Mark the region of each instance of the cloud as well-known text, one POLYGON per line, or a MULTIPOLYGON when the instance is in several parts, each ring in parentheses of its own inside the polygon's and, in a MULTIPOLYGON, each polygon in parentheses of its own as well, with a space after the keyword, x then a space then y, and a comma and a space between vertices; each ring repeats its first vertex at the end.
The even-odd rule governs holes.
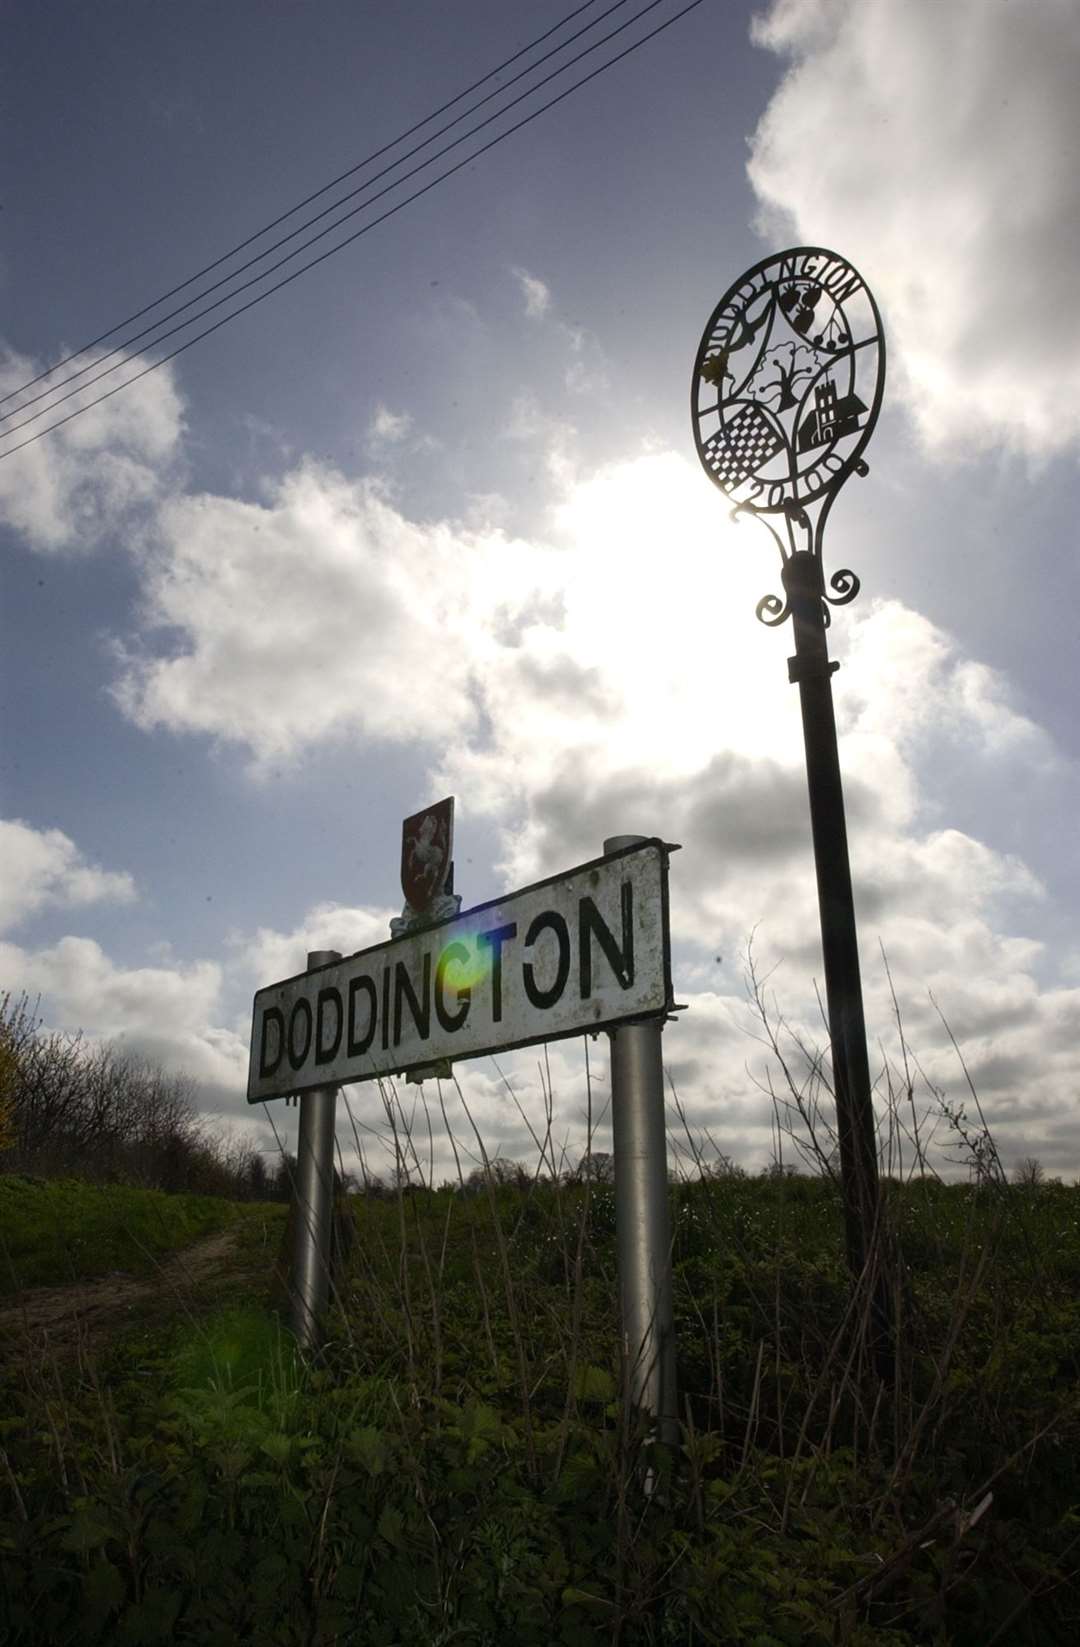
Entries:
MULTIPOLYGON (((977 1134, 981 1124, 967 1083, 970 1075, 987 1122, 1007 1167, 1027 1155, 1036 1155, 1049 1171, 1075 1179, 1080 1161, 1080 1135, 1073 1096, 1080 1069, 1075 1043, 1080 1019, 1080 990, 1037 990, 1020 959, 1010 977, 991 933, 981 945, 973 928, 942 965, 953 962, 946 982, 953 994, 952 1010, 943 1011, 961 1051, 953 1046, 934 1005, 925 994, 900 997, 905 1044, 891 1021, 892 1003, 882 960, 864 949, 863 979, 875 1104, 883 1138, 893 1128, 892 1171, 899 1166, 894 1144, 898 1138, 907 1171, 915 1164, 910 1133, 914 1108, 934 1166, 950 1177, 970 1170, 970 1154, 943 1111, 966 1107, 970 1129, 977 1134), (991 969, 981 980, 962 976, 964 953, 973 965, 991 969), (962 1002, 953 987, 971 982, 970 998, 962 1002), (904 1046, 913 1085, 909 1098, 905 1084, 904 1046)), ((719 1149, 748 1166, 759 1167, 772 1158, 777 1108, 769 1090, 776 1092, 782 1121, 789 1096, 782 1072, 766 1043, 764 1027, 741 990, 720 988, 678 992, 690 1009, 664 1031, 664 1068, 695 1136, 712 1152, 702 1135, 707 1128, 719 1149)), ((801 1050, 825 1051, 828 1036, 815 1002, 807 999, 796 967, 786 961, 771 971, 769 957, 757 952, 763 1003, 797 1085, 805 1083, 809 1068, 801 1050)), ((686 1153, 686 1141, 669 1112, 669 1159, 686 1153)), ((823 1089, 823 1119, 832 1122, 832 1105, 823 1089)))
MULTIPOLYGON (((566 351, 567 361, 562 374, 563 387, 569 394, 580 397, 606 389, 608 382, 607 360, 596 336, 581 325, 558 321, 553 328, 545 328, 545 337, 550 339, 553 334, 566 351)), ((543 281, 518 266, 512 271, 519 284, 525 303, 526 316, 533 320, 547 319, 552 311, 553 304, 550 289, 543 281)))
POLYGON ((514 267, 513 273, 520 286, 525 305, 525 311, 528 318, 537 319, 544 317, 549 311, 551 306, 551 291, 544 281, 520 267, 514 267))
POLYGON ((609 383, 607 359, 602 348, 594 334, 579 326, 564 326, 559 328, 566 340, 570 356, 570 362, 564 372, 563 382, 568 392, 578 397, 604 391, 609 383))
MULTIPOLYGON (((84 552, 97 546, 103 538, 139 518, 161 497, 163 484, 175 461, 183 428, 183 407, 171 367, 164 367, 15 455, 0 458, 0 520, 22 536, 31 548, 41 552, 84 552)), ((41 370, 40 363, 7 350, 0 359, 0 396, 16 390, 41 370)), ((0 451, 10 450, 4 434, 22 420, 10 405, 25 405, 28 397, 19 396, 0 410, 0 415, 8 414, 0 430, 0 451)), ((114 377, 57 408, 60 417, 91 400, 118 379, 114 377)), ((24 440, 53 420, 47 416, 26 429, 9 435, 11 444, 24 440)), ((42 392, 39 384, 29 395, 42 392)))
POLYGON ((410 433, 413 421, 410 413, 394 413, 381 402, 377 407, 368 429, 369 444, 374 447, 399 443, 410 433))
MULTIPOLYGON (((82 1034, 158 1064, 168 1073, 187 1074, 196 1080, 198 1108, 216 1126, 269 1140, 261 1110, 249 1108, 245 1099, 252 990, 304 970, 309 949, 328 947, 347 953, 385 940, 391 911, 324 903, 309 909, 291 932, 265 928, 229 939, 221 959, 146 966, 122 966, 91 939, 72 936, 35 950, 0 941, 0 995, 7 987, 39 998, 46 1029, 82 1034)), ((469 1115, 479 1128, 488 1153, 535 1161, 536 1149, 510 1089, 534 1124, 542 1129, 543 1081, 553 1080, 558 1097, 555 1151, 568 1147, 572 1164, 584 1148, 583 1119, 587 1108, 581 1043, 552 1045, 540 1078, 535 1051, 459 1066, 458 1082, 443 1086, 447 1116, 465 1173, 481 1159, 469 1115)), ((393 1167, 394 1153, 380 1088, 374 1082, 346 1088, 338 1106, 337 1138, 347 1167, 356 1164, 354 1125, 372 1169, 386 1174, 393 1167)), ((400 1102, 399 1127, 413 1127, 416 1146, 437 1181, 456 1176, 454 1154, 432 1083, 423 1090, 397 1082, 384 1085, 385 1095, 400 1102)), ((277 1102, 270 1106, 276 1130, 288 1146, 295 1130, 296 1112, 277 1102)), ((606 1100, 606 1074, 595 1070, 595 1110, 599 1114, 606 1100)))
POLYGON ((550 486, 555 495, 560 496, 570 492, 577 482, 577 429, 569 420, 545 411, 536 395, 528 390, 514 396, 503 431, 503 437, 538 450, 550 486))
MULTIPOLYGON (((175 962, 167 945, 156 946, 162 964, 134 967, 116 962, 94 939, 68 934, 53 944, 35 949, 0 941, 0 989, 40 997, 43 1019, 50 1030, 84 1033, 92 1042, 107 1041, 160 1064, 167 1072, 189 1074, 201 1085, 201 1108, 227 1121, 244 1120, 251 998, 255 989, 305 970, 308 951, 332 947, 346 954, 387 939, 391 911, 322 903, 309 910, 295 929, 284 933, 265 927, 231 936, 220 958, 175 962)), ((100 879, 123 890, 130 879, 89 869, 67 837, 55 831, 38 837, 69 870, 64 884, 67 903, 87 902, 100 891, 100 879)), ((6 825, 0 826, 0 847, 14 850, 4 861, 17 863, 36 885, 52 890, 62 875, 43 876, 25 843, 6 825)))
MULTIPOLYGON (((488 652, 478 689, 488 714, 446 750, 438 781, 472 796, 477 806, 516 819, 505 870, 513 881, 555 868, 548 843, 569 835, 588 857, 606 833, 668 831, 710 808, 727 821, 719 837, 738 862, 770 858, 776 840, 805 827, 805 774, 797 698, 789 684, 778 640, 753 623, 753 606, 775 576, 754 533, 717 518, 712 499, 687 461, 669 452, 603 468, 575 486, 553 513, 551 541, 563 553, 549 601, 488 652)), ((946 759, 953 779, 966 771, 998 774, 1006 763, 1049 774, 1055 763, 1047 735, 1015 710, 1001 676, 963 655, 953 638, 900 603, 871 602, 846 614, 838 704, 850 811, 857 822, 898 835, 911 831, 926 795, 917 769, 929 749, 946 759)))
MULTIPOLYGON (((907 1044, 917 1060, 920 1110, 939 1107, 922 1074, 955 1105, 967 1094, 966 1076, 925 988, 949 1005, 948 1017, 1007 1161, 1037 1153, 1049 1170, 1075 1174, 1080 1138, 1071 1127, 1072 1098, 1080 1068, 1080 989, 1038 990, 1031 973, 1037 945, 1001 938, 987 923, 967 917, 953 923, 926 912, 894 921, 889 961, 902 996, 912 968, 934 963, 904 1001, 907 1044)), ((91 939, 69 937, 35 952, 0 943, 0 978, 41 997, 48 1026, 107 1040, 200 1082, 200 1108, 219 1123, 255 1125, 244 1101, 251 988, 302 971, 309 948, 363 948, 384 938, 389 911, 324 904, 313 907, 289 933, 266 928, 232 939, 222 960, 127 968, 116 963, 91 939)), ((546 1091, 553 1093, 551 1151, 572 1166, 584 1150, 588 1112, 597 1128, 594 1147, 610 1149, 609 1072, 605 1046, 576 1041, 460 1065, 457 1084, 443 1085, 447 1116, 466 1173, 478 1160, 474 1122, 489 1151, 536 1164, 535 1134, 545 1130, 546 1091)), ((694 1133, 708 1129, 717 1147, 752 1167, 764 1164, 772 1150, 773 1107, 766 1093, 770 1063, 739 983, 677 990, 690 1009, 664 1031, 664 1064, 694 1133)), ((789 954, 772 974, 764 992, 769 1010, 796 1068, 795 1036, 804 1046, 822 1047, 825 1032, 806 985, 805 956, 789 954)), ((399 1124, 411 1124, 418 1150, 437 1180, 455 1176, 453 1151, 433 1084, 419 1090, 399 1082, 383 1089, 400 1103, 399 1124)), ((384 1172, 393 1161, 382 1095, 374 1083, 348 1088, 338 1110, 338 1135, 347 1165, 354 1161, 353 1123, 357 1126, 372 1168, 384 1172)), ((875 1070, 886 1051, 899 1071, 900 1047, 888 1028, 893 1008, 883 965, 864 946, 864 983, 872 1040, 875 1070)), ((669 1112, 672 1161, 685 1143, 677 1117, 669 1112)), ((288 1139, 295 1115, 275 1105, 275 1122, 288 1139)), ((937 890, 956 876, 952 860, 937 890)), ((762 972, 777 961, 757 952, 762 972)), ((963 889, 955 890, 956 908, 966 903, 963 889)))
POLYGON ((171 1072, 186 1072, 209 1089, 214 1099, 242 1090, 246 1083, 247 1035, 221 1026, 222 966, 205 960, 182 967, 125 967, 114 963, 95 940, 68 935, 54 945, 33 951, 0 942, 0 972, 7 986, 42 998, 42 1009, 49 1028, 65 1031, 82 1031, 93 1040, 112 1041, 132 1053, 152 1059, 171 1072))
POLYGON ((389 939, 389 921, 401 910, 343 906, 325 901, 308 911, 299 926, 286 934, 263 926, 253 933, 235 936, 229 943, 234 956, 230 969, 234 975, 243 971, 254 983, 256 988, 280 981, 306 970, 308 953, 317 950, 335 950, 346 956, 389 939))
POLYGON ((82 907, 103 901, 130 902, 137 896, 134 881, 128 873, 107 871, 87 861, 75 843, 62 831, 57 828, 40 830, 20 820, 0 820, 0 931, 9 930, 43 907, 82 907))
POLYGON ((212 496, 173 498, 159 513, 159 550, 144 566, 144 619, 148 633, 169 637, 157 654, 147 644, 122 650, 114 697, 126 715, 145 729, 204 733, 247 746, 260 763, 290 757, 307 747, 346 733, 407 743, 442 742, 462 734, 477 718, 471 682, 483 668, 488 625, 496 610, 508 622, 529 592, 519 582, 527 551, 495 530, 480 533, 442 522, 429 527, 411 522, 387 502, 374 483, 350 483, 337 473, 310 465, 276 485, 266 506, 212 496))
MULTIPOLYGON (((552 850, 590 857, 609 833, 685 830, 696 842, 720 841, 714 886, 725 895, 733 866, 779 866, 805 829, 805 779, 797 707, 781 658, 762 668, 763 649, 777 642, 752 622, 753 606, 775 572, 761 562, 762 542, 717 515, 712 496, 686 459, 662 451, 601 469, 568 485, 551 513, 546 541, 509 540, 498 528, 411 521, 375 488, 310 464, 282 480, 263 506, 210 495, 176 499, 162 512, 159 551, 142 565, 148 636, 122 656, 116 701, 142 727, 206 733, 243 745, 263 764, 340 736, 429 745, 438 782, 468 797, 476 811, 509 820, 505 871, 514 882, 557 867, 552 850), (151 651, 156 631, 169 641, 151 651)), ((916 828, 925 793, 918 769, 931 753, 954 778, 1015 770, 1053 777, 1056 757, 1044 732, 1012 707, 1006 683, 920 615, 892 601, 849 612, 838 701, 850 815, 883 864, 901 865, 913 839, 929 865, 945 836, 916 828)), ((1017 869, 995 878, 984 863, 972 876, 987 894, 999 883, 1036 895, 1017 869)), ((870 881, 872 901, 890 901, 884 867, 870 881)))
MULTIPOLYGON (((759 1160, 768 1152, 770 1106, 743 1067, 753 1052, 739 995, 740 955, 752 930, 765 965, 783 961, 781 1009, 812 1045, 825 1041, 812 985, 822 983, 820 937, 798 703, 779 656, 767 663, 772 638, 752 624, 753 599, 769 585, 741 528, 702 520, 681 459, 657 454, 598 472, 569 492, 555 513, 553 540, 563 546, 565 575, 556 599, 491 654, 480 688, 488 715, 444 754, 437 780, 500 825, 505 880, 518 885, 595 855, 612 833, 660 834, 684 847, 672 862, 671 910, 678 992, 692 1010, 666 1033, 667 1056, 686 1074, 688 1102, 737 1122, 731 1146, 759 1160), (707 988, 717 953, 725 957, 718 986, 707 988)), ((932 992, 987 1080, 987 1098, 1010 1140, 1030 1126, 1030 1092, 1042 1086, 1057 1118, 1067 1113, 1080 1062, 1061 1025, 1080 998, 1039 983, 1047 961, 1035 937, 1045 894, 1037 876, 1016 856, 939 819, 939 786, 1043 796, 1053 810, 1074 780, 1044 731, 1015 708, 1006 679, 964 652, 954 637, 896 601, 851 608, 832 644, 844 661, 836 692, 870 1038, 898 1055, 890 989, 878 946, 882 944, 924 1068, 955 1098, 963 1096, 964 1074, 927 991, 932 992)), ((1076 1171, 1076 1157, 1061 1145, 1055 1169, 1076 1171)))
MULTIPOLYGON (((126 1051, 159 1064, 169 1072, 189 1074, 201 1084, 205 1106, 231 1112, 246 1081, 247 1030, 228 1026, 222 1011, 223 966, 201 960, 187 965, 124 966, 115 962, 93 938, 68 934, 54 944, 33 948, 0 939, 0 992, 40 999, 40 1011, 48 1030, 84 1034, 89 1040, 113 1042, 126 1051)), ((59 829, 38 830, 18 820, 0 820, 0 932, 9 929, 45 907, 84 909, 103 901, 130 902, 136 895, 134 880, 125 872, 106 871, 88 861, 75 843, 59 829)))
POLYGON ((1080 256, 1080 170, 1075 163, 1075 89, 1080 73, 1080 33, 1072 0, 1017 6, 974 0, 776 0, 752 27, 755 41, 786 58, 788 68, 753 137, 748 176, 762 204, 761 228, 773 243, 793 240, 833 247, 859 266, 883 306, 898 386, 926 444, 944 456, 999 440, 1035 456, 1074 446, 1080 435, 1080 319, 1072 278, 1080 256))
MULTIPOLYGON (((511 539, 492 525, 412 521, 377 487, 310 464, 287 476, 259 505, 211 495, 174 499, 162 512, 158 546, 140 562, 149 632, 122 660, 117 701, 140 725, 228 738, 264 767, 332 738, 420 745, 434 783, 494 825, 502 845, 500 872, 512 887, 596 855, 609 834, 660 834, 684 847, 673 860, 671 906, 679 992, 692 1009, 665 1037, 690 1107, 730 1121, 733 1146, 760 1160, 768 1146, 770 1108, 744 1067, 755 1054, 740 997, 740 955, 751 930, 765 965, 781 962, 782 1010, 808 1040, 824 1041, 814 991, 822 960, 798 700, 783 664, 791 637, 762 630, 752 612, 778 573, 764 537, 724 518, 697 470, 678 454, 658 450, 566 480, 536 539, 511 539)), ((1074 996, 1051 989, 1037 934, 1045 896, 1037 877, 1016 856, 941 812, 940 789, 1016 794, 1058 810, 1072 775, 1044 732, 1014 707, 1007 681, 918 613, 896 602, 869 602, 846 610, 832 645, 843 661, 836 693, 871 1042, 895 1046, 892 1003, 877 944, 883 943, 923 1068, 956 1092, 957 1060, 927 992, 931 989, 984 1076, 996 1116, 1026 1116, 1036 1086, 1063 1119, 1080 1066, 1067 1034, 1074 996)), ((389 911, 322 905, 290 933, 263 930, 231 946, 225 972, 233 991, 301 971, 309 948, 362 948, 384 937, 389 911)), ((497 1078, 469 1065, 462 1077, 485 1134, 520 1143, 520 1122, 497 1078)), ((582 1105, 581 1048, 563 1048, 556 1065, 575 1116, 582 1105)), ((506 1064, 532 1106, 544 1104, 534 1054, 506 1064)), ((1062 1132, 1057 1168, 1076 1163, 1062 1132)))
POLYGON ((966 751, 981 761, 989 758, 1016 759, 1046 775, 1060 769, 1060 759, 1046 731, 1014 707, 1008 682, 1002 675, 976 660, 963 657, 958 640, 899 602, 871 601, 861 614, 856 611, 845 649, 840 711, 843 729, 863 749, 875 743, 892 744, 902 751, 933 740, 953 744, 953 757, 966 751), (948 703, 948 715, 942 716, 943 701, 948 703))

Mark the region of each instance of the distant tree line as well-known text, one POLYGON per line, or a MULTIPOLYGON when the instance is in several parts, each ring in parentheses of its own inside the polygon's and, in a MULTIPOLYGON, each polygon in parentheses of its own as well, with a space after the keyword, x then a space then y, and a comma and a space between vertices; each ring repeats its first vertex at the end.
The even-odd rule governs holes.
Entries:
MULTIPOLYGON (((91 1043, 81 1034, 46 1030, 27 994, 0 993, 0 1172, 20 1172, 44 1177, 75 1176, 97 1182, 124 1182, 174 1193, 210 1194, 256 1201, 290 1201, 296 1172, 296 1155, 279 1149, 266 1156, 247 1141, 223 1133, 197 1111, 197 1085, 188 1075, 168 1073, 153 1061, 113 1045, 91 1043)), ((551 1178, 497 1154, 455 1183, 443 1186, 469 1196, 483 1193, 489 1183, 523 1192, 551 1178)), ((359 1175, 334 1176, 339 1188, 373 1198, 431 1188, 405 1165, 383 1177, 364 1168, 359 1175)), ((590 1151, 559 1176, 562 1183, 612 1184, 614 1163, 610 1154, 590 1151)))
MULTIPOLYGON (((124 1182, 150 1188, 258 1201, 290 1201, 296 1172, 296 1156, 278 1149, 265 1154, 248 1142, 222 1131, 198 1111, 196 1083, 186 1074, 170 1074, 152 1061, 112 1045, 91 1043, 80 1034, 45 1030, 27 994, 0 993, 0 1172, 21 1172, 45 1177, 74 1176, 98 1182, 124 1182)), ((470 1196, 484 1193, 489 1186, 523 1192, 555 1182, 555 1175, 497 1154, 441 1189, 470 1196)), ((433 1190, 416 1162, 403 1161, 383 1177, 362 1165, 359 1174, 334 1175, 339 1189, 373 1198, 433 1190)), ((562 1185, 612 1186, 615 1178, 612 1154, 590 1149, 556 1175, 562 1185)), ((719 1180, 745 1177, 745 1169, 720 1152, 708 1160, 696 1153, 694 1176, 719 1180)), ((971 1147, 976 1183, 1007 1182, 995 1149, 988 1156, 981 1137, 971 1147)), ((1029 1156, 1015 1164, 1014 1184, 1031 1190, 1061 1182, 1047 1176, 1040 1161, 1029 1156)), ((791 1176, 795 1168, 774 1161, 761 1170, 768 1177, 791 1176)), ((669 1177, 676 1183, 685 1175, 685 1165, 672 1167, 669 1177)))
POLYGON ((187 1075, 166 1073, 157 1063, 112 1045, 90 1043, 80 1034, 45 1030, 27 996, 0 995, 0 1170, 50 1177, 70 1175, 98 1182, 122 1182, 173 1192, 221 1195, 239 1199, 288 1198, 288 1161, 276 1158, 270 1170, 261 1154, 247 1142, 217 1133, 196 1108, 197 1084, 187 1075))

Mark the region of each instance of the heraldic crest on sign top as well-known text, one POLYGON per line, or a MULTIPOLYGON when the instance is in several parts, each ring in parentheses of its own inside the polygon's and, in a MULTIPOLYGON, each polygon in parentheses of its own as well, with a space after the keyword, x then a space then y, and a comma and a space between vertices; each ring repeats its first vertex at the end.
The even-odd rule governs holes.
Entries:
POLYGON ((868 473, 861 454, 871 434, 881 402, 884 383, 884 342, 880 316, 869 288, 849 262, 827 249, 802 247, 774 255, 754 267, 729 289, 710 317, 694 364, 692 410, 695 440, 703 466, 739 511, 786 515, 789 525, 806 525, 805 506, 831 497, 851 472, 868 473))
POLYGON ((448 885, 452 864, 453 842, 454 798, 449 797, 404 820, 402 834, 401 883, 408 909, 415 915, 438 919, 440 914, 456 912, 457 902, 444 911, 441 906, 451 889, 448 885))

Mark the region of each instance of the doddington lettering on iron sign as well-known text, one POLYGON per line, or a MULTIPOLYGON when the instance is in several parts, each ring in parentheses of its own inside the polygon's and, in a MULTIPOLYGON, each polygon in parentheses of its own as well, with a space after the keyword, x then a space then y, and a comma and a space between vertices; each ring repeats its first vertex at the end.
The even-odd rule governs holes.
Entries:
POLYGON ((255 997, 248 1088, 249 1103, 285 1096, 318 1086, 354 1082, 395 1073, 442 1058, 463 1058, 607 1027, 631 1018, 668 1012, 672 1005, 667 888, 667 845, 652 839, 456 917, 259 991, 255 997))

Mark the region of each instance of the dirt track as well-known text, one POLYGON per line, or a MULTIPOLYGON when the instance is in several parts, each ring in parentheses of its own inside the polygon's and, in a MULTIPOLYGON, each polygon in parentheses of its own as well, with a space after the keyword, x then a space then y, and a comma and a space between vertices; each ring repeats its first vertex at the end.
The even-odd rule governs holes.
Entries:
POLYGON ((121 1272, 60 1287, 29 1288, 0 1306, 0 1360, 24 1352, 32 1345, 65 1351, 90 1344, 103 1333, 112 1332, 134 1315, 154 1317, 204 1305, 243 1271, 237 1260, 237 1231, 233 1229, 217 1232, 162 1261, 149 1276, 140 1277, 121 1272))

